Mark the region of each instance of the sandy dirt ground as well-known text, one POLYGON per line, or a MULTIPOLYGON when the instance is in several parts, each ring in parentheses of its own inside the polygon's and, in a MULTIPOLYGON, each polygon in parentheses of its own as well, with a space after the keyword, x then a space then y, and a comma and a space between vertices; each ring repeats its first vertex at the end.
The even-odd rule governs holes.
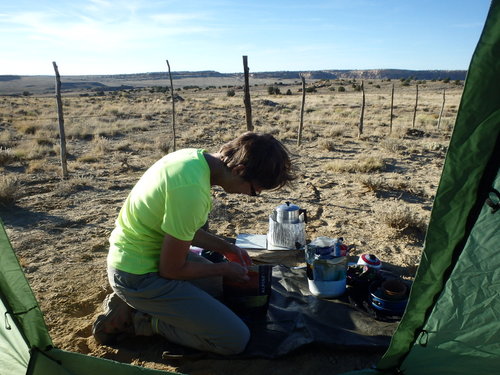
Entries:
MULTIPOLYGON (((126 134, 128 148, 111 148, 94 163, 76 163, 75 156, 89 151, 89 142, 76 139, 68 141, 70 177, 61 181, 58 170, 25 174, 20 181, 16 204, 1 208, 0 213, 16 253, 39 302, 55 347, 147 367, 191 374, 317 374, 322 373, 335 374, 374 365, 383 352, 367 353, 308 346, 279 359, 220 359, 198 358, 163 359, 160 353, 154 350, 156 338, 138 348, 114 348, 97 345, 91 333, 92 322, 101 312, 101 302, 110 291, 105 273, 108 238, 122 203, 138 178, 162 153, 153 146, 149 148, 137 146, 165 136, 164 125, 158 124, 143 131, 126 134)), ((302 145, 298 146, 293 134, 276 134, 293 153, 298 175, 295 185, 287 190, 263 193, 259 198, 227 194, 218 187, 213 188, 213 211, 210 217, 210 228, 215 233, 232 239, 241 233, 266 234, 268 227, 268 216, 275 207, 288 200, 308 210, 307 239, 312 240, 319 236, 344 237, 347 243, 357 245, 352 255, 372 253, 405 278, 413 277, 418 265, 425 233, 425 223, 429 217, 449 139, 449 132, 432 129, 417 130, 404 128, 389 144, 386 138, 387 127, 366 129, 364 135, 358 139, 355 126, 344 128, 340 136, 332 136, 331 127, 305 128, 302 145), (351 166, 362 164, 361 156, 378 158, 384 164, 377 170, 366 171, 326 168, 331 162, 340 161, 351 166), (324 141, 332 139, 333 147, 326 147, 324 141)), ((235 135, 244 128, 244 111, 240 107, 240 121, 214 129, 208 123, 199 129, 196 137, 180 130, 177 147, 202 147, 209 151, 216 151, 228 134, 235 135)), ((287 265, 304 265, 304 258, 281 253, 272 260, 287 265)), ((22 162, 4 168, 5 173, 15 173, 23 168, 22 162)), ((182 114, 182 107, 189 104, 178 103, 178 109, 182 114)), ((118 136, 111 139, 111 143, 122 141, 118 136)), ((49 162, 58 165, 56 158, 49 162)), ((257 126, 257 131, 267 131, 257 126)))

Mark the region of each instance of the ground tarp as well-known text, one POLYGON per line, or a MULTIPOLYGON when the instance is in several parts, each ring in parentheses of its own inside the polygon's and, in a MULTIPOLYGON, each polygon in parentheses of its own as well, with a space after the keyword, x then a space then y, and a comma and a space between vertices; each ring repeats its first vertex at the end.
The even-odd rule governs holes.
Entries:
POLYGON ((305 269, 293 269, 283 266, 274 266, 273 271, 272 293, 266 318, 247 320, 252 332, 252 337, 244 355, 272 358, 284 355, 293 351, 304 345, 315 343, 340 348, 383 349, 389 345, 390 339, 397 325, 397 321, 380 321, 350 304, 346 295, 336 299, 323 299, 313 296, 308 288, 305 269))

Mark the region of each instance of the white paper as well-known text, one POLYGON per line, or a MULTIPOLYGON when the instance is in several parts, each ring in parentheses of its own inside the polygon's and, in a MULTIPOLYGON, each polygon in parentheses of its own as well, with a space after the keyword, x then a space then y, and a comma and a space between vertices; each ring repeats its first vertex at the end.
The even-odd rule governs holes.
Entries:
POLYGON ((267 250, 267 240, 266 235, 252 234, 239 234, 236 239, 235 245, 239 247, 244 249, 261 250, 267 250))

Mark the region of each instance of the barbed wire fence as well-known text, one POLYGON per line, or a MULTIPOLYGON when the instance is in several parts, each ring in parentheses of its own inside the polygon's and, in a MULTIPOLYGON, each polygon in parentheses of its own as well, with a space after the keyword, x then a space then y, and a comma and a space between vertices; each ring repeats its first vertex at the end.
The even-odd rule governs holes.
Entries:
MULTIPOLYGON (((25 121, 42 128, 55 129, 57 123, 62 118, 71 122, 76 122, 87 119, 97 119, 104 122, 108 121, 110 122, 120 119, 135 118, 131 114, 123 113, 107 114, 103 113, 91 114, 83 114, 73 115, 71 109, 65 114, 61 105, 61 114, 56 115, 42 116, 31 114, 26 110, 8 115, 3 114, 3 121, 8 123, 25 121)), ((407 90, 403 95, 400 92, 399 103, 395 104, 394 83, 392 83, 390 89, 390 105, 383 105, 389 108, 388 121, 390 123, 388 135, 392 133, 393 127, 392 123, 395 116, 394 111, 400 109, 405 106, 402 102, 408 102, 406 112, 410 113, 411 104, 407 101, 411 99, 411 93, 407 90)), ((47 136, 36 136, 34 132, 31 135, 29 131, 24 134, 17 134, 16 137, 10 139, 3 137, 0 141, 0 149, 4 149, 21 141, 44 141, 47 136)), ((416 116, 419 109, 419 95, 423 95, 427 94, 431 91, 436 95, 436 88, 427 90, 417 87, 414 101, 415 105, 411 114, 411 121, 408 121, 407 126, 415 127, 416 116)), ((361 85, 362 90, 359 90, 361 114, 365 112, 370 105, 374 105, 375 101, 371 104, 368 96, 365 101, 365 86, 363 81, 361 85)), ((445 112, 446 90, 442 89, 442 102, 437 120, 436 129, 440 129, 445 112)), ((305 111, 302 107, 300 115, 300 129, 297 135, 299 146, 300 144, 303 128, 303 119, 305 111)), ((335 103, 330 104, 333 106, 338 105, 342 105, 342 93, 338 92, 335 96, 335 103)), ((305 95, 305 90, 314 86, 316 82, 309 82, 306 89, 304 80, 302 91, 303 98, 305 95)), ((62 143, 61 132, 56 137, 57 142, 62 143)), ((63 169, 63 178, 67 178, 67 171, 63 169)), ((381 91, 378 96, 387 95, 386 91, 381 91)), ((377 105, 380 105, 381 100, 377 100, 377 105)), ((5 125, 0 130, 5 131, 5 125)), ((359 122, 363 121, 362 115, 359 122)), ((250 88, 248 84, 244 87, 250 88)), ((351 95, 355 94, 350 90, 351 95)), ((377 95, 372 92, 371 95, 377 95)))

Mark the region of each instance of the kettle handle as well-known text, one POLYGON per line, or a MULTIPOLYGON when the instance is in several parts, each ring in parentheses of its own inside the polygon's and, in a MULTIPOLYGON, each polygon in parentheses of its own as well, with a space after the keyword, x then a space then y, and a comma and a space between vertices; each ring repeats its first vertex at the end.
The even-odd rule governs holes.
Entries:
POLYGON ((305 209, 299 209, 299 215, 303 213, 304 215, 304 223, 307 223, 307 210, 305 209))

